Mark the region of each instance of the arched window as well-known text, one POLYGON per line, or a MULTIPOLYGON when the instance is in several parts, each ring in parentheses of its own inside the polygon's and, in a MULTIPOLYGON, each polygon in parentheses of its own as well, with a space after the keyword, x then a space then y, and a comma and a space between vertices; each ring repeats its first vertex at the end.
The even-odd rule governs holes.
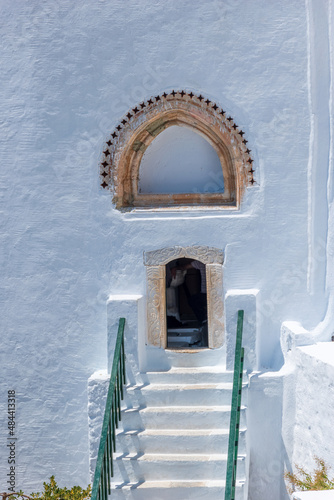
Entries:
POLYGON ((122 209, 166 207, 170 209, 186 206, 193 207, 231 207, 238 208, 245 188, 255 183, 253 163, 244 133, 222 109, 210 100, 190 92, 174 91, 144 101, 128 112, 107 141, 101 164, 101 187, 111 190, 116 208, 122 209))
POLYGON ((221 162, 217 152, 208 141, 196 132, 186 127, 172 126, 161 132, 147 148, 140 163, 139 171, 138 194, 147 194, 220 193, 224 193, 224 177, 221 162))

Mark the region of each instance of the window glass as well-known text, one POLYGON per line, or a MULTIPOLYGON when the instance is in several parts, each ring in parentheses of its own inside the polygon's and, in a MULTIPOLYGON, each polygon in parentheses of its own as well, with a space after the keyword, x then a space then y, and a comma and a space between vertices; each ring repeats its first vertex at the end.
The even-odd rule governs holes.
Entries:
POLYGON ((195 132, 185 127, 171 126, 159 134, 146 150, 140 163, 138 190, 139 194, 158 194, 199 193, 224 193, 224 180, 221 162, 215 150, 207 140, 195 132))

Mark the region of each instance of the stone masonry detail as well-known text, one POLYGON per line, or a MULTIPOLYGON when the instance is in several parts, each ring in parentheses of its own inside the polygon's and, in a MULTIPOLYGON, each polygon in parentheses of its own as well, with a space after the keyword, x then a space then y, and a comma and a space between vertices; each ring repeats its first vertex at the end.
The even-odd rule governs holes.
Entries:
POLYGON ((192 92, 174 91, 161 94, 142 102, 128 112, 112 132, 105 146, 100 166, 101 187, 111 191, 116 208, 123 209, 131 209, 135 207, 165 207, 193 205, 222 205, 238 207, 245 188, 255 184, 253 162, 251 151, 247 145, 248 141, 244 137, 245 133, 221 107, 201 94, 197 95, 192 92), (163 130, 172 125, 185 126, 194 130, 203 135, 214 148, 220 158, 223 170, 225 189, 224 193, 189 193, 170 195, 139 194, 138 189, 139 167, 144 153, 150 144, 163 130))

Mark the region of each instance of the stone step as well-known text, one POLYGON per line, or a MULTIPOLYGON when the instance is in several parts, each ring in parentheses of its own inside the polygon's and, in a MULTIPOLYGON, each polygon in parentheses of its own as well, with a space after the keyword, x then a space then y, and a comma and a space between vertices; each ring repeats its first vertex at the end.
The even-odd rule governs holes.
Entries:
MULTIPOLYGON (((196 349, 194 347, 183 350, 177 349, 165 349, 165 355, 168 361, 168 367, 186 368, 201 369, 204 367, 212 367, 221 368, 222 360, 225 356, 225 347, 218 349, 200 348, 196 349)), ((157 370, 156 366, 151 366, 148 362, 148 371, 155 371, 157 370)), ((159 371, 161 365, 159 363, 159 371)))
MULTIPOLYGON (((180 384, 150 384, 146 386, 133 386, 127 387, 124 398, 123 407, 175 406, 210 405, 231 405, 232 383, 206 383, 180 384)), ((245 390, 244 399, 245 400, 246 393, 245 390)))
MULTIPOLYGON (((140 483, 112 483, 112 494, 110 498, 117 500, 208 500, 213 500, 224 499, 225 485, 225 481, 213 480, 196 480, 192 481, 178 480, 166 481, 147 481, 140 483)), ((244 500, 244 481, 237 481, 235 492, 235 500, 244 500)))
MULTIPOLYGON (((229 431, 226 429, 193 429, 175 430, 149 429, 151 430, 138 431, 118 432, 117 437, 117 450, 127 454, 130 453, 158 453, 162 450, 167 453, 201 453, 205 450, 206 453, 222 453, 227 452, 228 446, 229 431)), ((239 453, 246 454, 246 446, 245 442, 246 430, 242 429, 239 436, 239 453)))
MULTIPOLYGON (((117 434, 117 452, 114 456, 114 473, 112 494, 111 498, 126 500, 198 500, 202 499, 215 500, 224 496, 230 417, 233 372, 222 371, 221 367, 215 366, 196 367, 178 366, 164 372, 149 372, 140 374, 136 383, 127 385, 122 406, 122 418, 117 434)), ((245 496, 246 428, 247 374, 244 378, 240 428, 236 499, 242 500, 245 496)))
MULTIPOLYGON (((229 428, 230 418, 230 405, 226 406, 176 406, 162 407, 162 406, 142 408, 130 408, 122 411, 122 419, 121 424, 124 431, 134 430, 157 429, 216 429, 229 428)), ((246 427, 245 407, 242 405, 240 415, 240 424, 241 428, 246 427)))
MULTIPOLYGON (((164 384, 166 383, 175 384, 214 383, 233 383, 233 371, 222 371, 221 368, 213 367, 200 367, 202 368, 183 367, 179 368, 172 368, 168 371, 148 372, 140 374, 140 377, 144 384, 150 383, 155 384, 164 384)), ((244 379, 246 379, 245 375, 244 379)))
MULTIPOLYGON (((226 476, 227 454, 145 454, 141 455, 135 454, 127 454, 115 453, 113 462, 114 466, 114 482, 133 482, 163 480, 218 480, 226 476)), ((242 479, 245 475, 245 455, 239 455, 237 466, 237 478, 242 479)))

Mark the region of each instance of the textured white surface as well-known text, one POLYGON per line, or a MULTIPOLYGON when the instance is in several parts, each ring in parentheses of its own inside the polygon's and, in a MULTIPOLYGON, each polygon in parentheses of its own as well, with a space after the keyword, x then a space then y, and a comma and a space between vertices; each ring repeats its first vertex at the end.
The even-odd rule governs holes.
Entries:
POLYGON ((328 478, 333 478, 334 450, 334 441, 330 423, 334 418, 334 385, 333 342, 326 342, 309 345, 299 345, 303 340, 307 340, 306 333, 299 325, 292 322, 285 322, 282 328, 283 349, 286 362, 281 372, 283 382, 284 394, 282 408, 282 427, 283 449, 285 456, 285 470, 297 472, 295 465, 301 467, 308 473, 314 476, 314 471, 318 467, 314 457, 322 458, 328 468, 328 478))
POLYGON ((315 358, 323 363, 327 364, 334 367, 334 342, 324 342, 306 346, 299 346, 299 350, 308 355, 315 358))
POLYGON ((240 310, 244 310, 243 333, 243 339, 242 344, 244 348, 244 369, 250 372, 258 369, 258 350, 257 341, 258 337, 257 313, 257 303, 259 290, 234 290, 228 291, 225 297, 225 313, 226 335, 226 361, 228 369, 233 370, 234 364, 234 359, 237 324, 237 316, 236 311, 240 310))
MULTIPOLYGON (((304 469, 310 472, 314 470, 316 465, 314 460, 314 456, 324 459, 326 464, 333 468, 334 461, 334 438, 331 425, 334 419, 334 366, 332 358, 328 364, 323 358, 323 348, 319 358, 319 346, 308 346, 296 349, 296 380, 294 441, 293 464, 302 465, 304 469)), ((325 344, 329 350, 333 352, 333 345, 325 344)), ((333 477, 333 469, 329 470, 329 477, 333 477)))
MULTIPOLYGON (((7 389, 17 390, 17 488, 36 489, 53 473, 61 484, 85 484, 89 481, 87 403, 87 380, 94 371, 107 368, 107 298, 109 294, 145 294, 145 271, 142 261, 142 251, 177 245, 203 244, 225 249, 224 289, 261 289, 257 302, 258 367, 276 369, 284 361, 279 346, 280 323, 286 319, 300 321, 306 329, 317 326, 329 310, 320 330, 324 340, 329 340, 333 322, 333 166, 330 152, 333 100, 330 95, 333 45, 332 29, 333 1, 285 0, 279 2, 235 0, 223 2, 159 1, 86 0, 79 2, 42 1, 1 2, 1 177, 1 318, 0 399, 2 431, 7 429, 6 411, 7 389), (98 165, 105 140, 124 112, 146 97, 181 86, 204 93, 222 105, 246 133, 257 170, 257 184, 246 193, 240 212, 216 214, 123 215, 112 209, 110 195, 99 190, 98 165)), ((312 387, 312 419, 318 430, 313 435, 322 450, 327 442, 321 430, 327 419, 315 411, 328 408, 328 393, 315 389, 324 385, 312 363, 315 375, 304 373, 300 381, 300 393, 312 387)), ((0 441, 0 479, 5 479, 8 469, 5 438, 0 441)), ((255 500, 268 498, 270 485, 261 480, 254 486, 255 500)), ((257 429, 261 429, 260 413, 256 413, 257 429)))
POLYGON ((297 492, 293 494, 293 500, 330 500, 334 499, 334 490, 328 490, 326 491, 315 491, 301 492, 297 492))

